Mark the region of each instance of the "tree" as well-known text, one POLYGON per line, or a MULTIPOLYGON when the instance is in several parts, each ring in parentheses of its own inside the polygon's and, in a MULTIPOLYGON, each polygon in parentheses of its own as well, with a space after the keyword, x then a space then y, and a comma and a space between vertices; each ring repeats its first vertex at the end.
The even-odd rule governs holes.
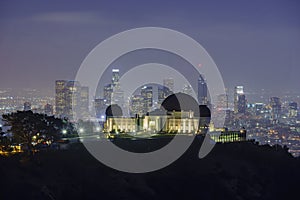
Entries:
POLYGON ((12 133, 13 141, 22 144, 27 148, 24 150, 32 156, 36 145, 40 143, 52 142, 60 138, 62 129, 67 126, 68 122, 64 120, 43 114, 38 113, 34 113, 31 111, 19 111, 12 113, 3 115, 3 120, 6 124, 6 125, 11 127, 9 131, 12 133))
POLYGON ((4 132, 2 131, 2 127, 0 127, 0 151, 5 151, 7 148, 9 144, 9 140, 6 136, 4 132))

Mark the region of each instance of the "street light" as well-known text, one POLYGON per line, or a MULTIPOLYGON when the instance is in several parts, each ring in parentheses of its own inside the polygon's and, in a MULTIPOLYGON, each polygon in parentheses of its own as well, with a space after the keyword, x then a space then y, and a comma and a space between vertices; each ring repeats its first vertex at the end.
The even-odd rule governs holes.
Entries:
POLYGON ((79 133, 83 133, 84 131, 84 129, 83 128, 79 128, 79 133))
POLYGON ((67 134, 67 130, 63 129, 62 132, 62 134, 65 134, 63 135, 67 134))

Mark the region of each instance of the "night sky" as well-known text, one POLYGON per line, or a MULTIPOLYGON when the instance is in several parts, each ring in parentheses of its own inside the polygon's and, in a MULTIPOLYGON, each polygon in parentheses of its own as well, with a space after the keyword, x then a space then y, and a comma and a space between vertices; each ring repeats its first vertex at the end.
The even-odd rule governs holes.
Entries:
POLYGON ((258 91, 263 88, 276 93, 281 93, 287 91, 300 92, 299 86, 300 64, 300 2, 296 0, 266 1, 257 0, 251 1, 165 1, 159 0, 143 1, 139 0, 113 1, 69 1, 53 0, 49 1, 31 0, 23 1, 1 0, 0 5, 0 88, 36 88, 54 92, 54 80, 59 79, 74 79, 76 72, 86 55, 100 42, 114 34, 133 28, 149 26, 155 26, 169 28, 185 33, 199 42, 208 52, 216 63, 223 77, 226 87, 232 88, 236 85, 244 85, 247 91, 258 91))

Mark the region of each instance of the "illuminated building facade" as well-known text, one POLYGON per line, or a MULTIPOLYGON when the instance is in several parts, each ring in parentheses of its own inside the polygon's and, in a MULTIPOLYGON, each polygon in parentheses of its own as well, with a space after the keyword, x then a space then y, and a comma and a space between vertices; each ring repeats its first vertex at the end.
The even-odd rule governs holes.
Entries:
POLYGON ((112 83, 113 87, 114 87, 119 84, 120 74, 119 73, 119 69, 112 69, 112 83))
POLYGON ((107 105, 108 105, 112 104, 111 99, 112 101, 113 86, 112 84, 108 84, 104 86, 103 91, 103 96, 106 101, 107 105))
POLYGON ((219 96, 218 94, 217 101, 218 99, 217 104, 217 109, 220 110, 228 110, 228 95, 226 94, 220 94, 219 96))
POLYGON ((143 97, 144 105, 144 110, 147 112, 149 112, 151 109, 153 105, 153 88, 152 86, 148 86, 146 85, 141 88, 141 96, 143 97))
POLYGON ((191 96, 192 94, 192 87, 189 85, 184 85, 183 90, 182 88, 182 93, 186 94, 191 96))
POLYGON ((145 104, 143 96, 139 95, 134 95, 131 97, 130 106, 130 114, 131 116, 135 116, 137 113, 140 117, 141 116, 147 112, 145 109, 144 102, 145 104))
POLYGON ((67 82, 66 80, 56 80, 55 85, 55 112, 57 116, 62 116, 64 114, 65 104, 65 86, 67 82))
POLYGON ((161 104, 168 96, 172 94, 172 92, 168 87, 164 86, 158 86, 158 104, 161 104))
POLYGON ((168 88, 171 93, 174 92, 174 79, 172 78, 166 78, 168 79, 164 79, 163 82, 163 86, 167 88, 168 88))
POLYGON ((178 112, 174 111, 165 115, 157 114, 159 115, 152 115, 140 117, 131 118, 121 117, 111 117, 107 118, 105 127, 107 132, 124 132, 122 133, 131 132, 138 132, 140 131, 156 133, 157 132, 162 132, 181 133, 186 134, 199 133, 199 121, 200 123, 199 117, 194 117, 193 111, 186 111, 178 112))
POLYGON ((240 95, 238 97, 238 104, 237 102, 238 109, 238 113, 240 113, 245 114, 246 110, 246 98, 244 94, 240 95))
POLYGON ((237 114, 245 114, 246 110, 246 98, 244 93, 244 89, 243 86, 236 86, 234 90, 234 113, 237 114))
POLYGON ((55 108, 56 112, 55 114, 59 117, 64 117, 68 118, 73 121, 74 117, 79 118, 84 118, 88 117, 89 111, 88 104, 89 100, 89 96, 88 87, 82 87, 78 81, 57 80, 55 83, 56 94, 55 95, 55 108), (75 112, 79 114, 78 116, 73 116, 73 111, 74 107, 77 111, 81 111, 79 112, 75 112))
POLYGON ((270 98, 271 114, 271 121, 273 124, 277 124, 279 121, 281 113, 281 105, 280 98, 276 97, 272 97, 270 98))
POLYGON ((79 89, 81 89, 80 94, 80 104, 81 114, 83 118, 87 118, 89 115, 89 88, 85 86, 83 86, 79 89))
POLYGON ((107 132, 136 132, 159 133, 171 133, 194 134, 204 134, 207 132, 210 121, 211 114, 209 108, 205 105, 198 105, 197 101, 192 97, 183 93, 176 93, 168 96, 162 104, 160 109, 157 109, 147 113, 146 115, 140 116, 136 115, 135 117, 129 118, 123 117, 120 108, 115 105, 111 105, 111 108, 108 107, 107 112, 107 118, 104 130, 107 132), (111 114, 111 110, 115 110, 114 115, 111 114))
POLYGON ((69 119, 73 120, 73 117, 80 117, 78 116, 73 116, 73 105, 75 109, 80 109, 80 101, 81 93, 80 95, 81 89, 80 83, 77 81, 68 81, 65 86, 64 94, 65 96, 65 104, 63 116, 68 118, 69 119))
POLYGON ((290 102, 288 108, 288 117, 291 118, 296 118, 298 114, 298 110, 297 103, 295 102, 290 102))
POLYGON ((95 112, 97 118, 101 118, 100 119, 105 117, 105 111, 107 107, 106 103, 106 99, 100 98, 98 98, 94 100, 94 104, 95 112))
POLYGON ((221 134, 218 132, 210 132, 209 134, 212 140, 218 143, 236 142, 246 141, 247 140, 246 135, 247 134, 245 129, 242 129, 238 131, 230 131, 226 129, 222 131, 221 130, 221 134))

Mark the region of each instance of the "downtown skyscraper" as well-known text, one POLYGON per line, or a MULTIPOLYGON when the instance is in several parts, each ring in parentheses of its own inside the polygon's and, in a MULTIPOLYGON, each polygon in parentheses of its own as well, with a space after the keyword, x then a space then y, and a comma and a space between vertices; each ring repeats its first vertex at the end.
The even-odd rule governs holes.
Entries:
POLYGON ((206 82, 203 76, 203 75, 200 74, 198 78, 198 103, 201 105, 207 105, 208 103, 208 91, 206 82))
POLYGON ((272 97, 270 98, 271 114, 271 122, 272 124, 276 124, 279 123, 280 118, 281 114, 281 102, 279 97, 272 97))
POLYGON ((56 116, 61 117, 65 117, 73 121, 74 117, 79 118, 84 118, 88 117, 89 113, 89 92, 88 87, 82 87, 79 82, 75 81, 63 80, 57 80, 55 83, 55 111, 56 116), (73 116, 73 109, 75 109, 80 112, 79 116, 73 116))
POLYGON ((149 112, 151 109, 153 105, 153 87, 148 85, 146 85, 141 88, 141 95, 143 99, 144 103, 144 110, 145 112, 149 112))
POLYGON ((119 81, 120 77, 120 70, 118 69, 112 69, 112 76, 111 83, 108 84, 104 86, 103 91, 103 97, 106 101, 106 103, 107 105, 116 104, 122 107, 124 106, 124 92, 125 91, 121 90, 121 86, 119 81))
POLYGON ((174 91, 174 79, 172 78, 167 78, 163 80, 163 86, 169 89, 169 90, 172 94, 174 91))
POLYGON ((245 114, 246 110, 246 97, 244 93, 244 87, 242 86, 236 86, 234 90, 234 113, 237 114, 245 114))

